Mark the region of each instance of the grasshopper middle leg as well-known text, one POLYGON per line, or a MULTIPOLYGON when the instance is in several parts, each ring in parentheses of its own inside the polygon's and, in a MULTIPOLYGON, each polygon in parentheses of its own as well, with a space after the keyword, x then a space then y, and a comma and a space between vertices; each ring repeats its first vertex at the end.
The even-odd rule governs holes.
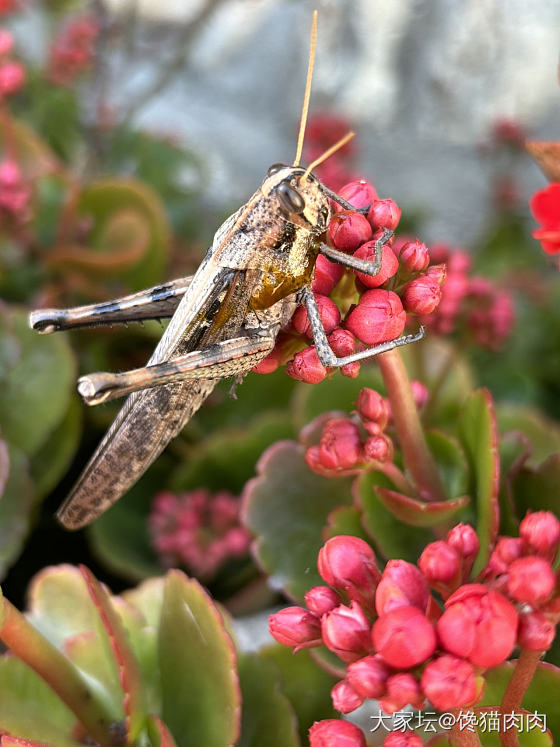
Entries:
POLYGON ((115 300, 65 309, 40 309, 30 313, 29 322, 31 328, 42 334, 71 329, 171 317, 174 313, 182 297, 190 284, 192 277, 183 277, 115 300))
POLYGON ((394 234, 390 229, 384 229, 382 236, 374 243, 374 260, 369 260, 363 259, 332 248, 325 244, 321 244, 320 253, 329 259, 350 269, 356 270, 367 275, 374 276, 378 274, 381 268, 382 256, 382 249, 394 234))
POLYGON ((271 351, 275 343, 275 337, 239 337, 213 344, 207 347, 164 362, 121 373, 95 373, 81 377, 78 382, 78 391, 88 405, 97 405, 139 390, 191 379, 219 379, 246 373, 250 370, 271 351))

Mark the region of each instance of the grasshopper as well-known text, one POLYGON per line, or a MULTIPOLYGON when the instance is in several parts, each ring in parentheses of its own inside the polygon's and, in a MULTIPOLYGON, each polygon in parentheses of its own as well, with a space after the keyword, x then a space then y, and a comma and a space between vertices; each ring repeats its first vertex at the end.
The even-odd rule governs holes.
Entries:
POLYGON ((330 348, 311 289, 314 266, 319 253, 346 267, 371 275, 379 273, 382 247, 393 233, 387 230, 376 245, 374 259, 368 262, 331 248, 321 241, 331 216, 330 198, 346 209, 356 209, 314 177, 312 170, 351 138, 351 132, 305 169, 300 165, 315 55, 317 12, 313 16, 309 64, 295 160, 292 165, 275 164, 269 168, 263 182, 247 203, 222 224, 196 274, 108 302, 66 309, 46 309, 30 312, 30 327, 40 333, 155 318, 172 318, 146 367, 120 373, 95 373, 79 378, 77 390, 87 405, 96 405, 124 395, 130 395, 56 516, 67 529, 79 529, 95 519, 128 491, 193 416, 221 378, 243 376, 272 351, 279 331, 288 324, 299 303, 306 306, 319 359, 326 367, 339 367, 420 339, 424 334, 408 335, 339 359, 330 348))

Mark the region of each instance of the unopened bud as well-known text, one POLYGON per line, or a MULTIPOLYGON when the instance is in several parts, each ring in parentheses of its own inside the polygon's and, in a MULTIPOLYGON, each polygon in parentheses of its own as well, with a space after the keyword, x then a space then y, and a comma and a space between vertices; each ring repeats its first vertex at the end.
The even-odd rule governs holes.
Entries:
POLYGON ((422 739, 416 734, 410 731, 399 731, 401 730, 390 733, 386 736, 383 743, 383 747, 422 747, 423 743, 422 739))
POLYGON ((322 644, 320 622, 316 615, 300 607, 293 606, 284 609, 269 616, 269 631, 276 641, 285 646, 293 647, 295 651, 320 645, 322 644))
POLYGON ((372 235, 372 229, 366 218, 362 214, 355 212, 344 210, 335 214, 330 221, 328 229, 328 235, 332 244, 335 248, 348 253, 352 253, 362 244, 370 239, 372 235))
POLYGON ((532 605, 539 604, 547 600, 555 589, 555 578, 553 569, 550 562, 542 557, 534 556, 526 556, 513 561, 510 565, 508 571, 507 589, 510 595, 518 601, 528 603, 532 605))
POLYGON ((310 346, 296 353, 292 361, 288 362, 286 368, 286 372, 290 377, 303 382, 312 384, 316 384, 324 380, 327 374, 327 369, 323 366, 319 360, 315 346, 310 346))
POLYGON ((393 445, 390 438, 383 434, 384 435, 379 435, 369 436, 364 443, 364 452, 365 458, 369 461, 375 461, 383 463, 392 461, 394 453, 393 445))
MULTIPOLYGON (((381 250, 381 266, 379 272, 373 276, 358 271, 354 271, 356 275, 366 288, 376 288, 382 285, 397 273, 399 262, 392 250, 388 245, 384 245, 381 250)), ((375 248, 376 241, 371 240, 361 245, 354 254, 355 257, 368 261, 373 261, 376 255, 375 248)))
POLYGON ((429 584, 439 589, 443 586, 448 588, 452 588, 460 582, 461 559, 457 551, 443 540, 430 543, 426 546, 419 559, 418 564, 427 579, 429 584))
POLYGON ((384 695, 386 691, 386 683, 390 673, 390 669, 380 656, 376 655, 370 655, 356 661, 348 665, 346 674, 348 680, 356 692, 365 698, 378 699, 384 695))
POLYGON ((399 254, 399 261, 409 273, 421 272, 427 268, 430 260, 430 256, 427 246, 417 239, 405 243, 400 249, 399 254))
POLYGON ((436 279, 426 275, 422 275, 406 284, 402 298, 404 308, 409 312, 424 315, 432 313, 439 305, 442 294, 441 288, 436 279))
POLYGON ((309 730, 309 747, 366 747, 366 742, 364 734, 356 725, 348 721, 334 719, 330 719, 314 723, 309 730))
POLYGON ((423 703, 424 699, 418 682, 412 674, 402 672, 390 676, 387 681, 387 693, 381 702, 381 708, 387 713, 393 713, 402 709, 408 705, 420 708, 423 703), (385 707, 386 702, 390 706, 390 710, 385 707))
POLYGON ((356 425, 347 418, 335 418, 326 423, 321 434, 319 455, 321 463, 325 468, 331 470, 352 468, 362 459, 363 453, 360 433, 356 425))
POLYGON ((401 209, 394 200, 391 199, 375 200, 368 211, 367 218, 373 229, 384 228, 391 230, 395 230, 399 223, 401 215, 401 209))
POLYGON ((14 44, 13 38, 12 34, 8 31, 4 29, 0 29, 0 57, 4 57, 12 52, 14 44))
POLYGON ((328 297, 334 288, 340 280, 345 271, 342 265, 329 261, 325 256, 319 254, 316 261, 312 283, 312 289, 314 293, 322 294, 328 297))
POLYGON ((523 542, 520 538, 506 537, 500 537, 498 540, 489 560, 488 569, 495 574, 503 574, 507 572, 510 565, 513 561, 521 557, 523 553, 523 542))
POLYGON ((394 340, 402 334, 406 321, 406 313, 403 308, 400 298, 393 292, 380 289, 375 289, 364 292, 358 304, 350 313, 345 322, 345 326, 360 340, 369 345, 374 345, 382 342, 394 340))
POLYGON ((381 574, 377 566, 376 557, 370 545, 363 540, 353 536, 340 535, 329 539, 323 546, 319 552, 318 559, 318 571, 325 582, 334 588, 345 593, 351 599, 363 602, 365 607, 373 609, 375 590, 381 574))
MULTIPOLYGON (((346 184, 338 191, 338 195, 358 209, 369 207, 377 198, 377 193, 375 189, 371 184, 364 180, 356 180, 346 184)), ((338 204, 335 209, 340 210, 338 204)))
POLYGON ((350 713, 355 710, 363 704, 364 698, 355 691, 347 680, 342 680, 335 685, 331 691, 331 696, 334 709, 344 714, 350 713))
POLYGON ((411 380, 411 387, 414 400, 416 405, 419 410, 423 408, 429 398, 429 391, 426 386, 417 380, 411 380))
POLYGON ((424 693, 432 705, 438 710, 444 712, 451 709, 471 704, 475 699, 477 695, 476 681, 473 666, 462 658, 450 655, 442 655, 427 664, 421 678, 421 686, 424 693))
POLYGON ((521 648, 536 651, 543 651, 548 650, 554 641, 556 630, 556 626, 542 612, 536 611, 522 613, 519 618, 518 638, 517 639, 518 644, 521 648))
MULTIPOLYGON (((315 299, 319 313, 320 319, 326 334, 330 334, 340 323, 340 311, 334 302, 326 296, 315 293, 315 299)), ((296 331, 306 336, 311 339, 313 338, 313 332, 305 306, 299 306, 296 310, 292 318, 292 324, 296 331)))
POLYGON ((0 64, 0 95, 10 95, 16 93, 22 89, 26 81, 26 71, 20 63, 11 61, 6 61, 0 64))
POLYGON ((388 402, 386 398, 373 389, 365 387, 359 393, 356 404, 359 414, 365 419, 376 422, 382 430, 387 425, 389 414, 388 402))
POLYGON ((424 614, 416 607, 409 606, 398 608, 380 616, 373 626, 372 635, 375 649, 390 666, 399 669, 408 669, 421 663, 432 655, 436 647, 436 636, 433 626, 424 614))
POLYGON ((430 277, 436 281, 440 287, 443 286, 446 281, 447 273, 446 264, 438 264, 429 266, 426 271, 426 276, 430 277))
POLYGON ((403 560, 388 560, 376 591, 375 604, 378 615, 382 615, 404 606, 413 606, 426 613, 430 596, 428 584, 424 575, 416 566, 403 560))
POLYGON ((470 560, 475 558, 480 548, 480 542, 478 536, 471 525, 460 523, 451 529, 448 533, 446 539, 447 544, 456 550, 462 558, 470 560))
POLYGON ((531 552, 552 561, 555 559, 560 541, 560 522, 552 512, 546 511, 529 512, 520 523, 519 533, 521 538, 531 552))
POLYGON ((341 600, 338 594, 334 590, 327 586, 317 586, 310 589, 305 595, 305 602, 309 610, 319 617, 340 605, 341 600))
POLYGON ((353 662, 372 652, 370 633, 371 626, 360 605, 356 601, 351 601, 350 606, 341 605, 322 616, 321 621, 322 638, 325 645, 345 662, 353 662))

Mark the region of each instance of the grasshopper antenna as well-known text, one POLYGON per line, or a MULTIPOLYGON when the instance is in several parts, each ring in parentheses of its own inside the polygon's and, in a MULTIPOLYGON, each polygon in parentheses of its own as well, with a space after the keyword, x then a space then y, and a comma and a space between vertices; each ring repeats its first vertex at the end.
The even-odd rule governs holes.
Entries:
POLYGON ((322 163, 341 148, 355 136, 355 132, 351 131, 334 144, 308 166, 302 177, 302 182, 306 181, 311 171, 317 166, 322 163))
POLYGON ((306 84, 299 129, 297 147, 295 158, 293 165, 294 167, 299 166, 302 153, 309 105, 316 47, 317 35, 317 10, 314 10, 312 19, 311 32, 310 49, 308 66, 306 84))

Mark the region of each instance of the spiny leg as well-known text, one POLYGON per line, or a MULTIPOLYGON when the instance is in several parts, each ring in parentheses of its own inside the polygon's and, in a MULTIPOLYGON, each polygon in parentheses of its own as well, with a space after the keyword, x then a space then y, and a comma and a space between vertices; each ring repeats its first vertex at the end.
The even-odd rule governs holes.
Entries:
POLYGON ((192 280, 192 276, 181 278, 123 297, 111 301, 65 309, 41 309, 31 312, 29 316, 29 324, 31 328, 42 334, 77 328, 105 325, 171 317, 192 280))
POLYGON ((325 244, 321 244, 320 253, 332 260, 350 269, 356 270, 370 276, 375 276, 380 272, 382 259, 382 249, 394 234, 390 229, 384 229, 383 235, 375 242, 374 247, 375 256, 373 260, 366 260, 332 248, 325 244))
POLYGON ((334 201, 340 205, 347 210, 364 214, 367 214, 371 206, 371 205, 361 208, 357 208, 336 193, 321 182, 322 191, 334 201))
POLYGON ((276 338, 270 337, 255 338, 239 337, 213 344, 206 348, 173 358, 165 362, 120 373, 95 373, 81 377, 78 382, 78 391, 88 405, 97 405, 139 390, 194 379, 219 379, 246 373, 268 354, 274 346, 276 338))
POLYGON ((313 293, 309 287, 305 287, 300 293, 300 298, 305 304, 311 327, 314 342, 320 362, 326 367, 340 367, 350 363, 368 358, 404 345, 419 341, 424 337, 425 331, 422 325, 416 335, 406 335, 391 341, 385 342, 359 352, 344 357, 338 358, 330 346, 321 320, 320 315, 313 293))

